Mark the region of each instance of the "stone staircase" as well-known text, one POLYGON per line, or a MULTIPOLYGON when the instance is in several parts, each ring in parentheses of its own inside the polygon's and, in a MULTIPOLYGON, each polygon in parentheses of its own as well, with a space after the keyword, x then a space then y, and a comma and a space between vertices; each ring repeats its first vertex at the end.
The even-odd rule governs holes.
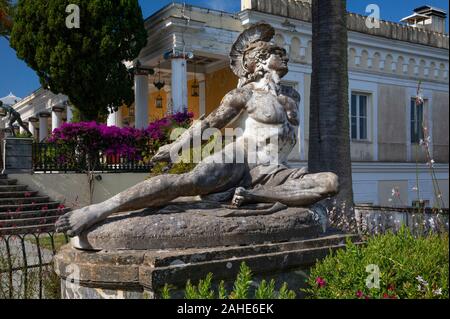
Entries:
POLYGON ((41 233, 54 232, 55 228, 54 224, 59 217, 70 210, 62 206, 60 202, 53 201, 47 196, 41 195, 35 191, 28 190, 28 186, 17 184, 17 180, 13 179, 9 179, 7 175, 0 174, 0 236, 11 235, 17 235, 35 233, 41 233))

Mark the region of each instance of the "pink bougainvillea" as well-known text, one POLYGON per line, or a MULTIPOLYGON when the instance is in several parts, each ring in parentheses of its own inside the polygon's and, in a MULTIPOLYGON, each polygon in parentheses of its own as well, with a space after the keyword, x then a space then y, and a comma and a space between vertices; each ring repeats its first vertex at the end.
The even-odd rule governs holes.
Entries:
POLYGON ((95 158, 99 153, 109 157, 126 158, 139 161, 150 158, 158 149, 162 145, 169 143, 170 132, 177 127, 189 127, 193 117, 193 113, 185 112, 180 112, 152 122, 146 129, 137 129, 130 127, 121 128, 100 123, 92 122, 68 123, 63 124, 59 129, 54 130, 48 141, 51 144, 59 146, 56 162, 61 165, 73 160, 73 154, 85 154, 95 158), (66 152, 62 151, 65 147, 66 152))

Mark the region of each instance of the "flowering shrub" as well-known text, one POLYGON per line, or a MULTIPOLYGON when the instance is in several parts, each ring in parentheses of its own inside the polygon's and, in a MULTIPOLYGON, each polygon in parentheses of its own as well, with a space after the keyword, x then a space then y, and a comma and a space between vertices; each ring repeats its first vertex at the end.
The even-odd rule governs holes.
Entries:
POLYGON ((317 263, 312 269, 308 281, 308 288, 304 290, 308 298, 344 299, 401 299, 444 298, 449 299, 449 249, 448 234, 442 236, 434 235, 415 238, 406 228, 402 228, 398 234, 390 233, 369 238, 365 245, 358 245, 348 242, 346 248, 336 251, 317 263), (379 286, 375 283, 377 275, 376 271, 379 275, 379 286))
POLYGON ((177 127, 183 127, 187 128, 190 124, 193 117, 193 113, 181 112, 166 117, 153 122, 145 129, 137 129, 129 127, 122 128, 94 122, 66 123, 62 125, 59 129, 54 130, 48 141, 51 144, 58 146, 58 151, 52 154, 60 165, 65 165, 74 160, 74 157, 80 158, 83 162, 87 156, 89 164, 93 167, 100 153, 108 157, 125 158, 137 161, 144 161, 148 162, 159 147, 170 142, 169 139, 171 130, 177 127))

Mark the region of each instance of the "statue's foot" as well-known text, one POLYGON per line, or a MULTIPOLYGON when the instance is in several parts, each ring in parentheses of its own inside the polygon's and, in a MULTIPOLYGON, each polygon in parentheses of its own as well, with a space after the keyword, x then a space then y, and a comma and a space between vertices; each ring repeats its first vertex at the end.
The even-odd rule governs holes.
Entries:
POLYGON ((64 215, 59 218, 56 223, 56 232, 66 233, 68 236, 73 237, 77 236, 90 227, 101 220, 99 218, 99 213, 97 205, 92 205, 79 209, 75 210, 64 215))
POLYGON ((239 188, 236 188, 232 201, 232 205, 238 207, 242 206, 243 205, 248 202, 248 193, 246 189, 242 187, 237 187, 239 188))

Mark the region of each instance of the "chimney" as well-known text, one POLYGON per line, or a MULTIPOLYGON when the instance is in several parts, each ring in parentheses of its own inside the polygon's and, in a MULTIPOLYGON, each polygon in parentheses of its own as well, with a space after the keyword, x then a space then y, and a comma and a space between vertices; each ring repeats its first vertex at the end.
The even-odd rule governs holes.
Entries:
POLYGON ((402 19, 401 21, 412 27, 416 27, 435 32, 441 33, 445 33, 446 24, 446 20, 447 14, 445 10, 427 5, 425 5, 412 10, 415 12, 409 16, 402 19))

